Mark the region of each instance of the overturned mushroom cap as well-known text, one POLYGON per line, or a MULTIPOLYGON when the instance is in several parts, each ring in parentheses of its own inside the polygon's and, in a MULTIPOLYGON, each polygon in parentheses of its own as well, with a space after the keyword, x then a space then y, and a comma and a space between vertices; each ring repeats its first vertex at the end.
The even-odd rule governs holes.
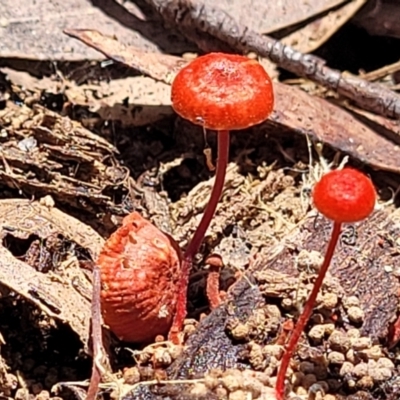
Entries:
POLYGON ((243 56, 220 53, 212 53, 199 57, 180 70, 172 83, 171 94, 173 108, 180 116, 208 129, 219 130, 237 130, 249 127, 265 121, 272 111, 274 100, 273 89, 271 79, 262 66, 256 61, 243 56))
POLYGON ((342 170, 335 170, 328 173, 321 178, 316 184, 313 191, 313 197, 314 203, 319 212, 328 218, 336 222, 343 223, 361 221, 370 215, 373 211, 376 199, 376 193, 373 185, 370 179, 362 173, 352 168, 345 168, 342 170))

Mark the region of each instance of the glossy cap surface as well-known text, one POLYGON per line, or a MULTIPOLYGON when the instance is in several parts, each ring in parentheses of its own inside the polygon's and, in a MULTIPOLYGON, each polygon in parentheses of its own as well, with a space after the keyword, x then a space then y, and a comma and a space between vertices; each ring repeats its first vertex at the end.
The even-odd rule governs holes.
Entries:
POLYGON ((249 127, 265 121, 272 111, 274 102, 273 86, 270 77, 261 65, 256 61, 243 56, 221 53, 211 53, 195 59, 179 71, 172 84, 171 92, 172 106, 179 115, 195 124, 200 125, 208 129, 219 130, 237 130, 249 127))
POLYGON ((369 216, 375 207, 376 195, 375 189, 370 179, 362 173, 352 168, 343 168, 345 169, 331 171, 322 177, 316 184, 313 191, 313 196, 314 204, 320 213, 326 217, 336 222, 354 222, 362 220, 369 216))

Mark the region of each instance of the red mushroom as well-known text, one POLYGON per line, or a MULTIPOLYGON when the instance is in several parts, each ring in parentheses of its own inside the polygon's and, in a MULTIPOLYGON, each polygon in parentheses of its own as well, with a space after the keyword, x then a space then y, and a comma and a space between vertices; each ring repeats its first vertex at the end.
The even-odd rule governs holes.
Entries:
POLYGON ((193 258, 198 251, 213 216, 222 193, 229 153, 229 131, 244 129, 260 123, 267 119, 272 111, 274 100, 272 83, 270 77, 259 63, 244 56, 219 53, 212 53, 199 57, 180 70, 172 83, 171 96, 173 108, 180 116, 207 129, 217 130, 218 139, 218 156, 215 180, 209 202, 198 227, 184 254, 177 309, 170 335, 171 340, 177 341, 176 333, 180 332, 186 313, 186 301, 188 280, 193 258))
POLYGON ((370 179, 360 172, 351 168, 344 168, 346 169, 332 171, 323 176, 316 184, 313 191, 313 199, 317 210, 327 218, 333 220, 333 228, 330 241, 328 245, 323 263, 320 269, 312 290, 301 314, 292 332, 280 365, 275 390, 277 400, 284 400, 284 389, 285 377, 290 361, 300 337, 311 315, 315 301, 332 258, 341 230, 342 224, 360 221, 368 217, 373 211, 376 199, 376 193, 373 185, 370 179))
POLYGON ((151 342, 158 335, 167 333, 171 325, 176 306, 180 273, 180 251, 173 239, 159 230, 137 212, 133 212, 124 218, 122 227, 112 234, 105 244, 98 258, 101 275, 101 304, 104 321, 119 339, 135 343, 151 342))

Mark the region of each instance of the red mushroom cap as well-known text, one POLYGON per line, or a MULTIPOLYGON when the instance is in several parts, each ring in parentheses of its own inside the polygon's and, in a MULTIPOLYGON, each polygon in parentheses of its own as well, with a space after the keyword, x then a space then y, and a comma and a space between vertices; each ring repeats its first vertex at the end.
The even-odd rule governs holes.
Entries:
POLYGON ((167 333, 171 325, 175 311, 178 294, 178 284, 180 277, 180 253, 178 245, 167 235, 162 232, 135 211, 124 218, 122 226, 109 237, 99 255, 97 263, 100 267, 102 286, 101 295, 102 313, 105 322, 115 334, 122 340, 139 343, 150 342, 158 335, 167 333))
POLYGON ((329 219, 339 223, 352 222, 363 220, 371 214, 374 208, 376 199, 376 193, 373 185, 370 179, 362 173, 352 168, 343 168, 345 169, 331 171, 322 177, 316 184, 313 191, 313 195, 314 203, 319 212, 329 219))
POLYGON ((211 53, 197 58, 179 71, 172 84, 171 95, 173 108, 180 116, 208 129, 219 130, 237 130, 247 128, 262 122, 269 116, 273 108, 274 99, 272 82, 269 76, 261 65, 256 61, 244 56, 220 53, 211 53))

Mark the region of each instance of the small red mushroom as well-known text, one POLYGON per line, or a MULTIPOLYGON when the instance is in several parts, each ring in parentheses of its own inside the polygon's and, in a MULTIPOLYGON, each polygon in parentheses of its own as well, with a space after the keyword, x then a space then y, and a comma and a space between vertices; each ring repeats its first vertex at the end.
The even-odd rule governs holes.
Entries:
POLYGON ((173 81, 171 91, 172 106, 179 115, 195 124, 200 125, 206 129, 217 130, 218 140, 218 157, 216 170, 215 181, 209 201, 198 227, 184 254, 177 310, 169 338, 176 341, 176 336, 181 330, 186 313, 186 301, 188 280, 193 258, 198 251, 213 216, 222 193, 225 176, 229 155, 229 131, 244 129, 265 121, 272 111, 274 102, 273 89, 271 79, 262 66, 257 61, 238 55, 219 53, 212 53, 199 57, 180 70, 173 81))
POLYGON ((104 322, 119 339, 130 342, 142 343, 153 341, 157 335, 167 334, 172 322, 176 306, 178 294, 178 284, 180 276, 180 251, 173 239, 159 230, 137 212, 133 212, 124 218, 122 226, 113 233, 106 242, 98 258, 101 275, 101 303, 104 322))
POLYGON ((333 228, 330 241, 328 245, 323 263, 320 269, 312 290, 301 314, 292 332, 280 365, 275 388, 276 396, 277 400, 284 400, 284 386, 286 373, 292 356, 294 352, 300 337, 311 315, 317 296, 330 263, 341 232, 342 224, 360 221, 368 217, 372 212, 374 208, 376 200, 376 193, 373 185, 370 179, 362 173, 352 168, 343 168, 345 169, 332 171, 323 176, 316 184, 313 191, 313 200, 317 210, 327 218, 333 220, 333 228))

